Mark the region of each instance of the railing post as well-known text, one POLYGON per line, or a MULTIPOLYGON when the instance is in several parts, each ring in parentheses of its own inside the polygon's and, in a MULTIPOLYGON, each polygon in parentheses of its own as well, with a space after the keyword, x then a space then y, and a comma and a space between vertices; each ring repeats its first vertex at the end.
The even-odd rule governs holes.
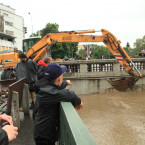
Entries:
POLYGON ((11 115, 13 119, 13 122, 14 126, 18 127, 19 130, 20 128, 20 123, 19 110, 19 96, 18 92, 14 91, 12 93, 12 98, 11 111, 11 115))
POLYGON ((120 75, 120 63, 117 62, 116 64, 114 61, 113 66, 113 70, 114 76, 116 76, 120 75))
POLYGON ((25 115, 29 115, 30 111, 29 113, 29 96, 30 94, 29 93, 28 84, 24 83, 23 93, 22 100, 22 107, 25 115))
POLYGON ((87 73, 88 72, 87 69, 87 64, 80 64, 80 73, 87 73))

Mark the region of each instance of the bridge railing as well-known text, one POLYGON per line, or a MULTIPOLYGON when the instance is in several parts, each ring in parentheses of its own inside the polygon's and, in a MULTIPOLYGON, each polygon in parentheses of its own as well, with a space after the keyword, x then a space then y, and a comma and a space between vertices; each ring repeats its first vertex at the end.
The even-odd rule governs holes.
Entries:
POLYGON ((88 131, 88 130, 81 120, 79 116, 74 108, 71 103, 67 102, 62 102, 60 106, 60 134, 59 145, 96 145, 95 141, 94 140, 88 131))
MULTIPOLYGON (((135 65, 137 68, 138 69, 142 70, 145 69, 145 61, 142 59, 137 61, 135 60, 133 61, 135 65)), ((120 70, 123 71, 124 71, 124 69, 120 64, 120 70)))
MULTIPOLYGON (((128 75, 125 71, 124 69, 117 60, 113 59, 99 59, 95 60, 79 60, 64 62, 56 62, 61 65, 65 65, 66 66, 68 70, 67 69, 67 74, 72 74, 72 75, 76 73, 90 73, 95 72, 102 73, 103 71, 104 75, 105 77, 107 72, 109 76, 111 74, 108 72, 112 72, 115 76, 115 73, 118 77, 118 75, 122 75, 122 72, 124 75, 128 75)), ((137 68, 142 72, 145 74, 144 70, 145 68, 145 59, 143 58, 136 58, 132 59, 132 60, 137 68)))
POLYGON ((108 63, 110 62, 106 63, 108 62, 103 63, 105 62, 97 63, 98 62, 94 63, 88 63, 87 66, 87 71, 90 72, 94 72, 107 71, 113 71, 113 63, 112 62, 108 63))
MULTIPOLYGON (((29 99, 28 99, 30 94, 29 93, 28 84, 26 84, 26 78, 24 78, 18 81, 14 80, 13 80, 14 82, 8 86, 8 96, 7 100, 4 101, 6 102, 1 105, 0 106, 0 114, 7 113, 5 114, 11 115, 13 120, 14 126, 17 126, 20 130, 20 113, 19 108, 22 106, 24 114, 27 115, 29 115, 29 99)), ((8 85, 8 84, 7 80, 6 82, 1 81, 1 85, 3 84, 2 88, 7 86, 4 85, 8 85)), ((9 83, 13 82, 9 80, 9 83)))

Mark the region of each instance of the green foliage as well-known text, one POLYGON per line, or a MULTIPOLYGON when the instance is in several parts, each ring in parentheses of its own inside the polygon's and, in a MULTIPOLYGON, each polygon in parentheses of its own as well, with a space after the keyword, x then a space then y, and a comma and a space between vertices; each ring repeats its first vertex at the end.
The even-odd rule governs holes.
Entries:
POLYGON ((49 24, 46 24, 45 28, 44 28, 39 32, 41 32, 41 36, 45 36, 46 34, 58 32, 59 25, 55 23, 56 24, 51 23, 47 23, 49 24))
POLYGON ((129 43, 126 44, 126 48, 125 46, 124 49, 130 57, 139 57, 139 55, 144 48, 145 50, 145 35, 142 39, 140 38, 136 39, 136 42, 134 44, 134 48, 131 48, 129 43))
POLYGON ((39 32, 37 30, 37 32, 30 35, 30 37, 34 37, 39 36, 39 32))
POLYGON ((127 42, 126 47, 130 48, 130 46, 129 42, 127 42))
POLYGON ((82 59, 85 53, 85 50, 84 49, 80 49, 77 54, 77 58, 80 59, 82 59))
POLYGON ((145 49, 145 37, 144 35, 142 39, 140 39, 140 38, 136 40, 135 44, 134 42, 134 48, 135 46, 134 50, 134 54, 137 58, 138 57, 142 50, 145 49))
MULTIPOLYGON (((78 43, 55 43, 55 44, 51 46, 51 54, 53 58, 53 59, 60 58, 64 58, 65 55, 69 56, 67 57, 72 57, 76 56, 76 53, 78 49, 78 43)), ((49 23, 45 26, 46 27, 41 30, 40 31, 41 36, 45 36, 46 34, 60 32, 58 31, 59 25, 57 24, 49 23)), ((38 36, 39 32, 38 30, 36 34, 35 33, 31 36, 38 36)))
POLYGON ((52 58, 56 59, 57 58, 64 58, 62 57, 64 54, 64 50, 62 44, 63 43, 56 43, 52 46, 51 47, 51 52, 52 58))
POLYGON ((92 54, 92 58, 95 59, 101 59, 101 58, 103 54, 105 58, 109 58, 110 59, 114 58, 114 57, 111 53, 108 48, 102 45, 101 46, 97 45, 93 45, 92 54))
POLYGON ((76 56, 76 53, 78 49, 77 45, 78 47, 78 43, 55 43, 55 44, 51 46, 51 50, 52 58, 56 59, 57 58, 62 58, 63 60, 64 56, 72 57, 73 55, 73 57, 76 56))
POLYGON ((43 30, 36 31, 38 32, 32 34, 32 35, 29 36, 32 37, 33 37, 41 35, 42 37, 46 35, 46 34, 58 32, 59 25, 55 23, 49 23, 47 24, 46 24, 45 28, 41 29, 43 30))
POLYGON ((131 49, 129 42, 127 42, 126 47, 123 47, 127 54, 131 57, 133 53, 133 49, 131 49))

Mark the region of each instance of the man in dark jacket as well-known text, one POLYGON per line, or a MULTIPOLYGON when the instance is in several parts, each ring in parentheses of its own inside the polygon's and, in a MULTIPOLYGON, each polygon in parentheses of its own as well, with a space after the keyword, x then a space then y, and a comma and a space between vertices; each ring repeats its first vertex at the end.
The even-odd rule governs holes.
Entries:
POLYGON ((16 80, 19 80, 26 77, 26 82, 27 82, 29 86, 29 90, 31 95, 32 102, 31 103, 30 109, 32 109, 34 106, 34 100, 35 102, 34 93, 34 86, 38 80, 37 76, 38 66, 33 60, 27 58, 25 54, 21 52, 20 54, 19 52, 19 57, 21 61, 19 62, 18 63, 15 70, 16 72, 16 80))
POLYGON ((83 103, 82 103, 80 98, 72 91, 67 90, 69 89, 64 89, 60 87, 62 85, 63 79, 63 73, 66 72, 67 68, 64 66, 60 66, 55 63, 52 63, 48 65, 44 71, 44 75, 45 77, 38 81, 37 90, 38 107, 38 111, 35 117, 34 135, 34 139, 36 143, 36 145, 55 145, 55 141, 59 140, 58 139, 58 135, 59 117, 59 108, 60 102, 71 102, 74 107, 77 107, 77 109, 82 109, 83 107, 83 103))
POLYGON ((1 126, 0 127, 0 145, 8 145, 8 142, 10 142, 14 140, 18 134, 18 128, 13 126, 12 117, 4 114, 5 115, 0 115, 0 125, 3 125, 1 126), (3 126, 6 121, 9 125, 7 125, 3 126))
POLYGON ((38 74, 38 79, 39 81, 42 77, 43 79, 44 73, 45 66, 46 67, 48 67, 46 66, 52 63, 52 57, 45 57, 44 60, 39 60, 38 63, 39 68, 38 71, 37 76, 38 74))

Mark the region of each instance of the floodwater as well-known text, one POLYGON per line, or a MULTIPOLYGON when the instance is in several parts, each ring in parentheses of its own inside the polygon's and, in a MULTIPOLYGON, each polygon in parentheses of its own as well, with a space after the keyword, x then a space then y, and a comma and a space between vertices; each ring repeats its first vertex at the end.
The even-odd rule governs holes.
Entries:
POLYGON ((82 120, 88 129, 95 141, 97 145, 145 145, 145 91, 143 92, 139 91, 141 92, 114 92, 101 94, 83 95, 79 95, 81 98, 84 104, 84 109, 79 111, 78 112, 82 120))

